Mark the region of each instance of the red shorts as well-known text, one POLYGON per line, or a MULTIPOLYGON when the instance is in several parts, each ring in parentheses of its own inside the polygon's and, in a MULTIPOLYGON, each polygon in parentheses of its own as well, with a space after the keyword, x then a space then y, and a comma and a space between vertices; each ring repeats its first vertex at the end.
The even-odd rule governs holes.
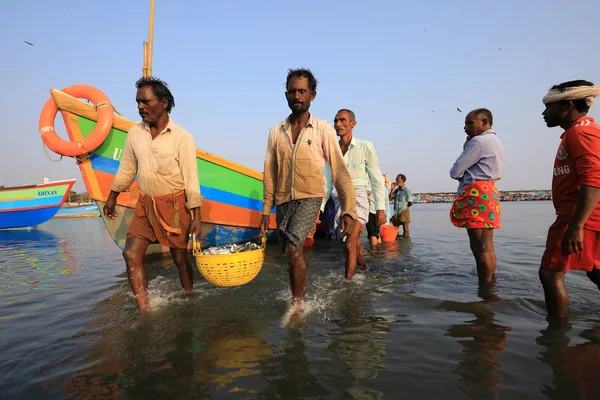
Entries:
POLYGON ((562 237, 568 227, 568 223, 563 220, 558 220, 549 228, 545 251, 542 257, 541 264, 542 267, 558 271, 578 270, 591 271, 595 268, 600 270, 600 232, 584 229, 583 252, 578 254, 566 254, 562 252, 561 245, 562 237))

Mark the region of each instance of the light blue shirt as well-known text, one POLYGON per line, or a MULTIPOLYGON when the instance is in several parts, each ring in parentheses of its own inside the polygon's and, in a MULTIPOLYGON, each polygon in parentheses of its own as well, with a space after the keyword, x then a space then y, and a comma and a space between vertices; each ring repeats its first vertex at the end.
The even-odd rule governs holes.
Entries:
POLYGON ((501 180, 504 170, 504 147, 492 128, 471 139, 464 149, 462 153, 456 161, 450 171, 450 176, 459 181, 458 194, 466 187, 476 181, 480 181, 501 180))
MULTIPOLYGON (((344 156, 347 168, 352 178, 355 189, 362 189, 371 190, 373 195, 376 210, 386 210, 385 181, 378 164, 378 158, 376 154, 374 146, 371 142, 353 137, 344 156)), ((324 205, 334 188, 334 184, 331 173, 331 170, 326 163, 324 169, 325 185, 324 183, 325 195, 324 202, 322 206, 323 211, 324 205)))
POLYGON ((394 215, 399 213, 403 211, 408 207, 408 203, 414 203, 412 193, 405 185, 402 189, 396 188, 393 195, 394 215))

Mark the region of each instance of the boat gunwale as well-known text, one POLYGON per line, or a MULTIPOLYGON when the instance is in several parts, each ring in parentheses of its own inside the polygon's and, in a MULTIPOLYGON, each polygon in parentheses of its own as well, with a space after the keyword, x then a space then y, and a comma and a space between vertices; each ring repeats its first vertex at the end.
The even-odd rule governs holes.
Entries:
MULTIPOLYGON (((50 93, 56 104, 59 110, 71 113, 81 117, 89 119, 97 122, 97 113, 94 106, 56 89, 50 89, 50 93)), ((234 162, 199 149, 197 147, 196 152, 197 158, 210 162, 255 179, 262 181, 264 174, 234 162)), ((113 128, 126 133, 137 123, 119 115, 114 115, 113 128)))
POLYGON ((68 180, 52 181, 36 185, 19 186, 15 186, 0 188, 0 192, 3 191, 13 191, 23 189, 30 189, 38 187, 43 188, 41 187, 57 186, 63 184, 65 184, 71 182, 75 183, 77 179, 66 179, 68 180))

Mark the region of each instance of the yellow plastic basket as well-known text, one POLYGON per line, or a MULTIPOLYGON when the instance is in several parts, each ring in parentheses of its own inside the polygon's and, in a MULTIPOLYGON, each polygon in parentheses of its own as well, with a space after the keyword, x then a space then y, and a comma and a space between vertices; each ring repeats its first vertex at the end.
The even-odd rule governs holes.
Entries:
POLYGON ((237 253, 229 254, 203 255, 201 252, 201 246, 199 241, 193 239, 193 254, 195 257, 198 270, 206 280, 216 286, 226 287, 243 285, 255 278, 261 269, 264 262, 264 256, 266 244, 266 235, 263 235, 260 249, 237 253))

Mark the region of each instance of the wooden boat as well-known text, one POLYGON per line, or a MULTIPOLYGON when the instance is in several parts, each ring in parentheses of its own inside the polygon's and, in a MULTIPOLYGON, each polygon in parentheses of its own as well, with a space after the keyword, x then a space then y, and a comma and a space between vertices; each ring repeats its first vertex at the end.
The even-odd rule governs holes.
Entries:
MULTIPOLYGON (((262 214, 263 174, 241 165, 198 149, 197 151, 198 174, 202 195, 204 199, 201 209, 202 233, 200 240, 203 247, 248 241, 260 236, 259 225, 262 214)), ((117 172, 127 133, 135 123, 115 114, 112 127, 107 137, 97 149, 76 158, 90 199, 96 202, 101 211, 110 192, 110 185, 117 172)), ((98 114, 94 106, 53 88, 51 95, 63 118, 70 140, 77 143, 89 136, 96 126, 98 114)), ((120 248, 124 248, 129 223, 133 216, 133 208, 139 196, 139 188, 136 180, 129 191, 119 195, 116 209, 119 215, 115 220, 109 221, 101 214, 107 230, 114 241, 120 248)), ((168 250, 159 245, 151 245, 148 253, 166 252, 168 250)), ((271 215, 270 229, 276 229, 274 209, 271 215)))
POLYGON ((96 204, 94 203, 89 205, 75 206, 68 207, 64 206, 60 208, 54 217, 54 219, 67 219, 92 218, 96 218, 100 217, 100 212, 96 204))
POLYGON ((53 217, 66 200, 76 180, 71 178, 70 180, 54 181, 46 181, 41 184, 6 188, 0 189, 0 229, 31 227, 44 223, 53 217))

